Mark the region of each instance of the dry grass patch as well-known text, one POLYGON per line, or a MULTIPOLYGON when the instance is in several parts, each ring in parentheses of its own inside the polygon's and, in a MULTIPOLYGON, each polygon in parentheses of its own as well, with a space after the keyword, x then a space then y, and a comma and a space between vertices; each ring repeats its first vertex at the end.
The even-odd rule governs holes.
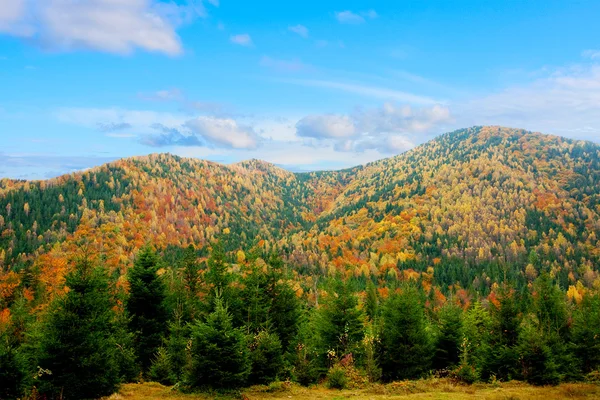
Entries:
POLYGON ((600 385, 579 383, 575 384, 565 384, 554 387, 536 387, 520 382, 516 382, 489 384, 478 384, 469 386, 457 384, 448 379, 429 379, 427 380, 394 382, 390 384, 375 384, 360 389, 342 390, 329 389, 321 385, 307 388, 288 382, 281 382, 265 386, 257 386, 246 389, 238 394, 219 395, 209 394, 183 394, 171 388, 155 383, 132 384, 124 385, 118 394, 111 396, 108 400, 166 399, 181 400, 229 399, 260 400, 264 399, 275 400, 295 400, 304 399, 327 400, 339 400, 343 399, 366 400, 412 399, 417 400, 433 399, 448 400, 553 400, 572 399, 600 399, 600 385))

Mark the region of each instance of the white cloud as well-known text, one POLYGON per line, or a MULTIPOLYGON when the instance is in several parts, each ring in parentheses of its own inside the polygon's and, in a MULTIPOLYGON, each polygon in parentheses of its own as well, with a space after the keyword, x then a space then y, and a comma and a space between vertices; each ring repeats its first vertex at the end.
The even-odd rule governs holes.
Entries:
POLYGON ((360 24, 364 23, 366 18, 371 19, 379 17, 375 10, 361 11, 363 12, 357 13, 353 12, 349 10, 344 10, 346 11, 335 12, 335 16, 338 22, 345 24, 360 24))
POLYGON ((401 91, 387 88, 369 85, 352 83, 348 83, 326 80, 300 79, 282 79, 281 82, 305 86, 334 89, 367 97, 371 97, 385 100, 424 105, 428 105, 444 103, 443 101, 438 100, 427 97, 401 91))
POLYGON ((167 3, 154 0, 88 0, 84 1, 72 0, 3 0, 0 9, 0 32, 11 35, 32 37, 38 43, 51 50, 68 51, 80 49, 88 49, 121 54, 128 54, 137 49, 174 55, 182 53, 182 48, 176 29, 181 25, 190 21, 197 16, 203 17, 207 14, 201 1, 189 0, 183 5, 178 5, 172 2, 167 3))
POLYGON ((335 15, 338 22, 348 24, 359 24, 365 22, 365 19, 361 16, 352 12, 353 11, 345 10, 347 11, 336 12, 335 15))
POLYGON ((289 25, 288 30, 295 33, 304 38, 308 38, 309 34, 309 33, 308 29, 304 26, 299 24, 300 25, 290 26, 289 25))
POLYGON ((438 128, 453 121, 449 109, 443 106, 437 105, 430 107, 416 109, 408 105, 398 106, 391 103, 385 103, 381 108, 358 110, 349 115, 335 115, 331 114, 307 116, 299 121, 296 126, 298 136, 304 138, 313 138, 320 142, 328 145, 333 143, 333 147, 336 151, 349 152, 363 152, 367 150, 374 150, 384 153, 397 153, 413 148, 416 142, 421 142, 423 138, 430 137, 434 133, 439 133, 438 128))
POLYGON ((245 34, 238 34, 230 36, 230 40, 232 43, 247 47, 249 47, 253 45, 252 39, 251 38, 249 34, 243 33, 245 34))
POLYGON ((528 84, 511 87, 490 95, 455 104, 453 107, 458 125, 462 126, 477 125, 504 125, 583 139, 600 140, 600 65, 589 65, 551 71, 547 75, 528 84))
POLYGON ((357 132, 354 121, 348 116, 342 115, 329 114, 325 115, 313 115, 302 118, 296 125, 298 137, 308 137, 320 139, 341 139, 355 136, 357 132))
POLYGON ((582 52, 582 56, 593 60, 600 60, 600 50, 596 49, 589 49, 582 52))
POLYGON ((297 59, 288 60, 278 59, 272 58, 267 56, 263 56, 260 61, 260 66, 271 68, 279 71, 288 72, 294 72, 310 70, 315 69, 311 65, 305 64, 297 59))
POLYGON ((222 119, 210 117, 200 117, 186 122, 185 126, 190 129, 193 133, 202 137, 209 143, 217 147, 222 147, 236 149, 255 149, 258 145, 258 138, 256 134, 251 128, 247 127, 239 126, 235 120, 231 119, 222 119))

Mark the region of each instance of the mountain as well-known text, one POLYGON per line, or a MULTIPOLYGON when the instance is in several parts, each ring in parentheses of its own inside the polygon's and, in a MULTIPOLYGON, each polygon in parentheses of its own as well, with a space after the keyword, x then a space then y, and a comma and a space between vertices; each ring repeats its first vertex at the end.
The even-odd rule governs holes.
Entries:
MULTIPOLYGON (((298 274, 344 274, 348 276, 369 276, 384 279, 414 276, 440 286, 471 287, 486 293, 494 283, 510 277, 525 282, 536 276, 543 267, 565 284, 597 285, 600 255, 600 145, 503 127, 474 127, 445 134, 404 154, 347 170, 294 174, 263 161, 253 160, 227 165, 163 154, 121 160, 100 167, 46 181, 0 181, 0 265, 3 269, 0 286, 15 287, 33 275, 49 293, 59 288, 70 260, 84 248, 87 253, 102 254, 103 263, 115 273, 123 274, 131 264, 135 251, 149 241, 161 249, 176 249, 192 244, 205 250, 219 234, 226 234, 227 251, 278 248, 298 274)), ((2 298, 9 298, 12 290, 2 290, 2 298)))

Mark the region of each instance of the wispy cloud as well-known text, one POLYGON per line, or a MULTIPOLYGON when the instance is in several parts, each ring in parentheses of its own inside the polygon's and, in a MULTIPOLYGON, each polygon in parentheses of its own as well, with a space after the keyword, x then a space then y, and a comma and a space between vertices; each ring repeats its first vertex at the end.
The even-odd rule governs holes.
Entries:
POLYGON ((23 0, 4 0, 0 9, 0 32, 14 36, 27 37, 33 42, 51 50, 66 51, 85 49, 124 54, 130 53, 137 49, 174 55, 182 53, 182 45, 176 32, 177 28, 197 17, 206 17, 207 13, 202 1, 190 0, 177 4, 173 2, 169 3, 151 0, 89 0, 85 1, 57 0, 31 1, 23 0))
POLYGON ((297 25, 288 27, 288 30, 295 33, 304 38, 308 38, 309 34, 309 32, 307 28, 304 26, 299 24, 297 25))
POLYGON ((496 93, 458 103, 453 106, 459 125, 504 125, 598 141, 600 137, 600 65, 579 66, 546 71, 545 77, 541 77, 530 83, 510 87, 496 93))
POLYGON ((349 83, 326 80, 304 79, 281 79, 278 81, 297 85, 332 89, 363 96, 376 98, 393 101, 424 105, 441 104, 445 102, 427 97, 392 89, 356 83, 349 83))
POLYGON ((357 110, 348 115, 327 114, 319 115, 310 115, 303 118, 296 124, 297 136, 307 138, 312 138, 324 143, 333 143, 335 151, 343 151, 362 152, 368 150, 375 150, 382 153, 396 153, 414 147, 414 142, 420 142, 425 137, 437 132, 440 127, 453 121, 450 111, 447 107, 437 105, 430 107, 415 108, 407 105, 398 105, 391 103, 385 103, 382 107, 373 109, 357 110))
POLYGON ((250 35, 246 33, 242 34, 238 34, 230 36, 230 42, 234 43, 235 44, 247 47, 249 47, 253 46, 253 42, 250 35))
POLYGON ((590 49, 582 51, 582 55, 583 57, 588 58, 594 60, 600 60, 600 50, 596 49, 590 49))
POLYGON ((132 125, 128 123, 124 122, 114 123, 116 122, 111 122, 105 123, 101 122, 97 124, 99 130, 102 132, 108 133, 121 131, 126 130, 132 128, 132 125))
POLYGON ((353 12, 349 10, 344 10, 346 11, 335 12, 335 17, 337 21, 343 24, 360 24, 364 23, 368 19, 373 19, 378 17, 378 14, 373 10, 364 11, 357 13, 353 12))

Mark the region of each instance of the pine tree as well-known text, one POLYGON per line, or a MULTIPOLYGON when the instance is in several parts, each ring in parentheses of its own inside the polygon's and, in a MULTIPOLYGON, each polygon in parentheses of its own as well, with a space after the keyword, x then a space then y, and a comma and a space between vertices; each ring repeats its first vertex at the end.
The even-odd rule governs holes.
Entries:
POLYGON ((379 301, 376 288, 371 279, 369 279, 367 283, 366 291, 366 295, 365 308, 367 315, 371 320, 374 320, 378 314, 379 301))
POLYGON ((249 378, 249 383, 254 384, 267 384, 275 380, 277 377, 282 375, 284 363, 283 364, 282 345, 276 334, 266 331, 262 331, 255 335, 250 347, 251 348, 250 357, 252 366, 249 378))
POLYGON ((197 321, 192 327, 191 338, 191 361, 186 380, 187 384, 193 388, 209 387, 214 388, 233 388, 243 386, 247 380, 251 367, 247 342, 244 334, 241 329, 233 327, 232 318, 217 293, 215 300, 215 310, 207 317, 206 322, 197 321))
POLYGON ((434 356, 432 365, 435 370, 443 370, 456 366, 460 360, 461 346, 463 339, 462 308, 450 303, 442 307, 438 314, 438 331, 436 339, 434 356))
POLYGON ((114 319, 113 305, 109 292, 108 279, 101 268, 93 268, 88 260, 84 259, 77 263, 74 271, 68 274, 66 278, 67 293, 53 302, 49 310, 40 342, 37 364, 42 372, 36 382, 38 392, 51 398, 78 399, 96 398, 114 393, 119 383, 118 369, 115 362, 114 319))
POLYGON ((167 350, 170 360, 170 374, 172 382, 180 382, 183 378, 185 367, 188 362, 187 349, 190 333, 189 324, 184 324, 181 318, 176 315, 174 320, 169 325, 169 334, 167 344, 167 350))
POLYGON ((135 337, 135 347, 137 358, 144 372, 147 372, 158 349, 162 344, 167 325, 167 312, 164 305, 165 295, 164 283, 157 274, 158 266, 158 258, 149 246, 141 249, 133 266, 129 271, 128 276, 130 287, 130 294, 126 304, 126 309, 130 317, 129 326, 135 337))
POLYGON ((22 365, 20 364, 12 332, 2 332, 0 329, 0 399, 11 399, 19 397, 21 390, 21 385, 24 377, 22 365))
POLYGON ((522 370, 523 377, 529 382, 535 384, 556 384, 566 377, 576 378, 575 362, 567 345, 570 339, 570 331, 568 325, 568 315, 566 307, 566 297, 554 283, 548 273, 544 271, 534 283, 533 314, 526 325, 527 330, 520 336, 520 347, 522 370))
POLYGON ((516 298, 516 294, 512 288, 505 284, 499 290, 498 300, 499 304, 491 306, 492 316, 492 333, 490 336, 490 345, 488 353, 485 358, 483 367, 481 368, 482 378, 486 380, 493 376, 501 380, 509 380, 518 376, 518 351, 517 347, 519 338, 520 326, 520 321, 516 298))
POLYGON ((388 381, 399 379, 413 379, 422 376, 430 367, 433 348, 432 340, 429 333, 423 304, 417 289, 411 286, 404 286, 400 293, 392 293, 382 307, 381 357, 381 365, 383 378, 388 381))
POLYGON ((355 357, 360 350, 360 343, 364 336, 364 316, 362 312, 358 307, 358 300, 356 295, 352 291, 349 284, 339 280, 334 282, 332 290, 327 299, 317 313, 315 330, 317 343, 317 350, 320 355, 323 368, 327 363, 327 356, 331 357, 340 358, 353 352, 355 357))
POLYGON ((578 361, 580 370, 585 374, 600 369, 600 294, 584 296, 581 304, 574 314, 573 325, 572 340, 574 344, 574 353, 578 361))
POLYGON ((492 323, 492 319, 488 311, 479 302, 475 302, 466 313, 464 319, 463 328, 465 341, 464 342, 463 349, 465 358, 464 363, 473 367, 476 371, 476 375, 481 376, 482 370, 485 366, 485 361, 490 351, 490 334, 493 330, 492 323))

